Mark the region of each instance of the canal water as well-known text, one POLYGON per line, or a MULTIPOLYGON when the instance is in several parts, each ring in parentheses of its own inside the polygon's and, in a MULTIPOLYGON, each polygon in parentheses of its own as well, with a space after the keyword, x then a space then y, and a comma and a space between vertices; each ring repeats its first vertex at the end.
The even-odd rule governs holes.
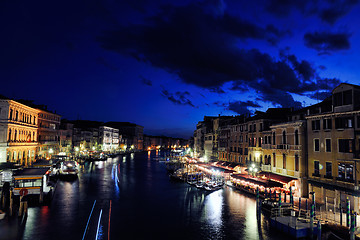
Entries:
POLYGON ((178 239, 188 240, 211 239, 285 239, 286 237, 269 229, 268 223, 265 218, 259 224, 256 218, 256 207, 255 198, 228 187, 214 192, 209 192, 195 188, 185 183, 170 181, 166 171, 165 164, 152 159, 163 154, 157 151, 153 151, 146 153, 135 153, 122 156, 102 162, 84 164, 77 179, 65 179, 58 181, 54 196, 49 206, 32 206, 29 210, 27 221, 22 224, 14 220, 2 224, 1 228, 7 230, 7 239, 66 239, 155 239, 159 240, 178 239))

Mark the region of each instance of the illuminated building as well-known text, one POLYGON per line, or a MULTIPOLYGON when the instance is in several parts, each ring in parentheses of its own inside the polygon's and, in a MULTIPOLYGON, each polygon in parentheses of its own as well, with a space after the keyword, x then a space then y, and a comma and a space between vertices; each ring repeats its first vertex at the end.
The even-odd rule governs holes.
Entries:
POLYGON ((37 156, 40 158, 45 158, 49 159, 53 155, 59 154, 60 148, 60 140, 59 131, 61 116, 55 113, 47 111, 46 107, 42 109, 39 108, 38 119, 38 141, 37 156))
POLYGON ((317 202, 322 202, 327 201, 327 204, 341 205, 345 208, 346 199, 349 198, 351 205, 351 209, 358 211, 360 204, 359 200, 360 160, 360 86, 342 83, 332 91, 332 96, 309 109, 306 118, 307 122, 308 148, 308 161, 309 191, 315 193, 315 198, 317 202))
POLYGON ((0 99, 0 162, 14 162, 23 165, 28 166, 35 160, 38 132, 38 116, 39 110, 13 100, 7 99, 0 99))

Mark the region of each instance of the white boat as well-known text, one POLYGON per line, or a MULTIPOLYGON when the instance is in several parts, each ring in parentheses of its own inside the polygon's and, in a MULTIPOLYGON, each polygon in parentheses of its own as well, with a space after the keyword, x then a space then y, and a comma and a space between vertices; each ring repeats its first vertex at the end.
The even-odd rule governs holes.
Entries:
POLYGON ((3 213, 0 209, 0 220, 4 219, 6 214, 4 211, 3 213))

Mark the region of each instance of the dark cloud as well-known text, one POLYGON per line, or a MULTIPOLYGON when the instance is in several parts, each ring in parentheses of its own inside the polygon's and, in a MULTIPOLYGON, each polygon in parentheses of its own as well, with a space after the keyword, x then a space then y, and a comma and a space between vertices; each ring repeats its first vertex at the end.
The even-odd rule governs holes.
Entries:
POLYGON ((210 91, 216 93, 223 94, 226 92, 220 87, 214 87, 209 89, 210 91))
POLYGON ((142 83, 149 86, 152 86, 152 81, 142 76, 140 76, 141 80, 142 83))
POLYGON ((249 100, 245 102, 242 101, 230 102, 228 106, 228 110, 230 110, 238 114, 252 113, 253 112, 249 110, 249 107, 255 108, 259 108, 262 107, 258 104, 252 101, 249 101, 249 100))
MULTIPOLYGON (((238 45, 239 40, 250 39, 264 40, 270 43, 272 38, 277 39, 281 38, 283 33, 271 25, 263 28, 239 18, 230 15, 222 8, 217 11, 209 11, 201 5, 197 4, 189 4, 191 5, 178 7, 168 6, 157 15, 147 19, 146 24, 140 25, 123 26, 117 30, 104 32, 98 40, 105 49, 134 57, 140 61, 143 61, 176 75, 184 82, 214 91, 214 89, 221 89, 224 83, 232 82, 232 90, 244 91, 255 90, 263 101, 268 101, 278 106, 289 107, 292 103, 294 107, 298 107, 300 103, 293 100, 292 93, 303 94, 309 91, 319 90, 317 79, 322 80, 316 75, 316 70, 309 61, 299 60, 293 55, 282 53, 279 60, 266 53, 262 53, 257 49, 241 49, 238 45)), ((176 95, 164 94, 170 101, 183 104, 187 101, 181 101, 176 95)), ((325 49, 333 49, 329 47, 325 49)))
POLYGON ((286 17, 291 15, 292 11, 296 10, 302 13, 304 17, 314 15, 320 18, 322 21, 332 25, 342 17, 349 13, 352 8, 357 4, 358 4, 359 0, 296 0, 268 0, 265 6, 265 10, 274 15, 280 17, 286 17))
POLYGON ((351 35, 347 33, 341 33, 321 32, 316 32, 312 33, 306 33, 304 36, 304 41, 306 46, 310 48, 312 48, 320 52, 327 52, 332 51, 345 50, 350 48, 350 44, 349 39, 351 35))
POLYGON ((188 96, 190 96, 190 94, 188 91, 182 92, 179 91, 174 94, 169 92, 165 89, 161 92, 163 96, 164 96, 169 100, 174 103, 178 105, 188 105, 192 107, 195 107, 191 101, 191 100, 188 99, 188 96))
POLYGON ((303 60, 300 63, 298 60, 296 56, 292 54, 287 55, 285 50, 281 50, 280 53, 280 58, 286 61, 287 59, 290 65, 291 64, 294 71, 297 75, 297 77, 301 78, 305 81, 309 81, 314 78, 316 72, 312 65, 312 64, 307 61, 303 60))
POLYGON ((331 91, 318 91, 308 94, 306 94, 307 97, 318 100, 322 101, 323 100, 330 96, 331 96, 331 91))
POLYGON ((224 108, 228 106, 226 103, 218 101, 217 101, 213 103, 215 106, 220 107, 224 107, 224 108))
POLYGON ((310 4, 308 3, 311 1, 305 0, 269 0, 267 1, 266 2, 265 9, 269 12, 277 16, 284 17, 290 15, 292 10, 296 9, 304 13, 308 8, 310 4))
POLYGON ((333 0, 327 2, 331 4, 327 7, 319 11, 319 17, 325 22, 330 23, 328 24, 333 24, 340 18, 348 13, 352 8, 355 5, 360 1, 357 0, 333 0))

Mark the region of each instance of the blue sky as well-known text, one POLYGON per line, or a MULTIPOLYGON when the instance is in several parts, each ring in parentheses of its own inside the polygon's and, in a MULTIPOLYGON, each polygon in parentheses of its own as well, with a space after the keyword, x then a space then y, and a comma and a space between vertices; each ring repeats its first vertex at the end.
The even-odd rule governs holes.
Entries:
POLYGON ((316 103, 328 95, 331 90, 341 82, 360 84, 359 55, 359 0, 343 1, 337 0, 319 1, 278 0, 246 1, 134 1, 92 0, 74 1, 64 0, 60 1, 0 1, 0 24, 1 32, 0 77, 2 84, 0 94, 17 99, 30 99, 39 104, 46 104, 66 119, 84 119, 102 121, 129 121, 145 126, 145 133, 187 137, 191 136, 198 121, 202 120, 204 115, 234 115, 262 110, 272 107, 301 107, 316 103))

